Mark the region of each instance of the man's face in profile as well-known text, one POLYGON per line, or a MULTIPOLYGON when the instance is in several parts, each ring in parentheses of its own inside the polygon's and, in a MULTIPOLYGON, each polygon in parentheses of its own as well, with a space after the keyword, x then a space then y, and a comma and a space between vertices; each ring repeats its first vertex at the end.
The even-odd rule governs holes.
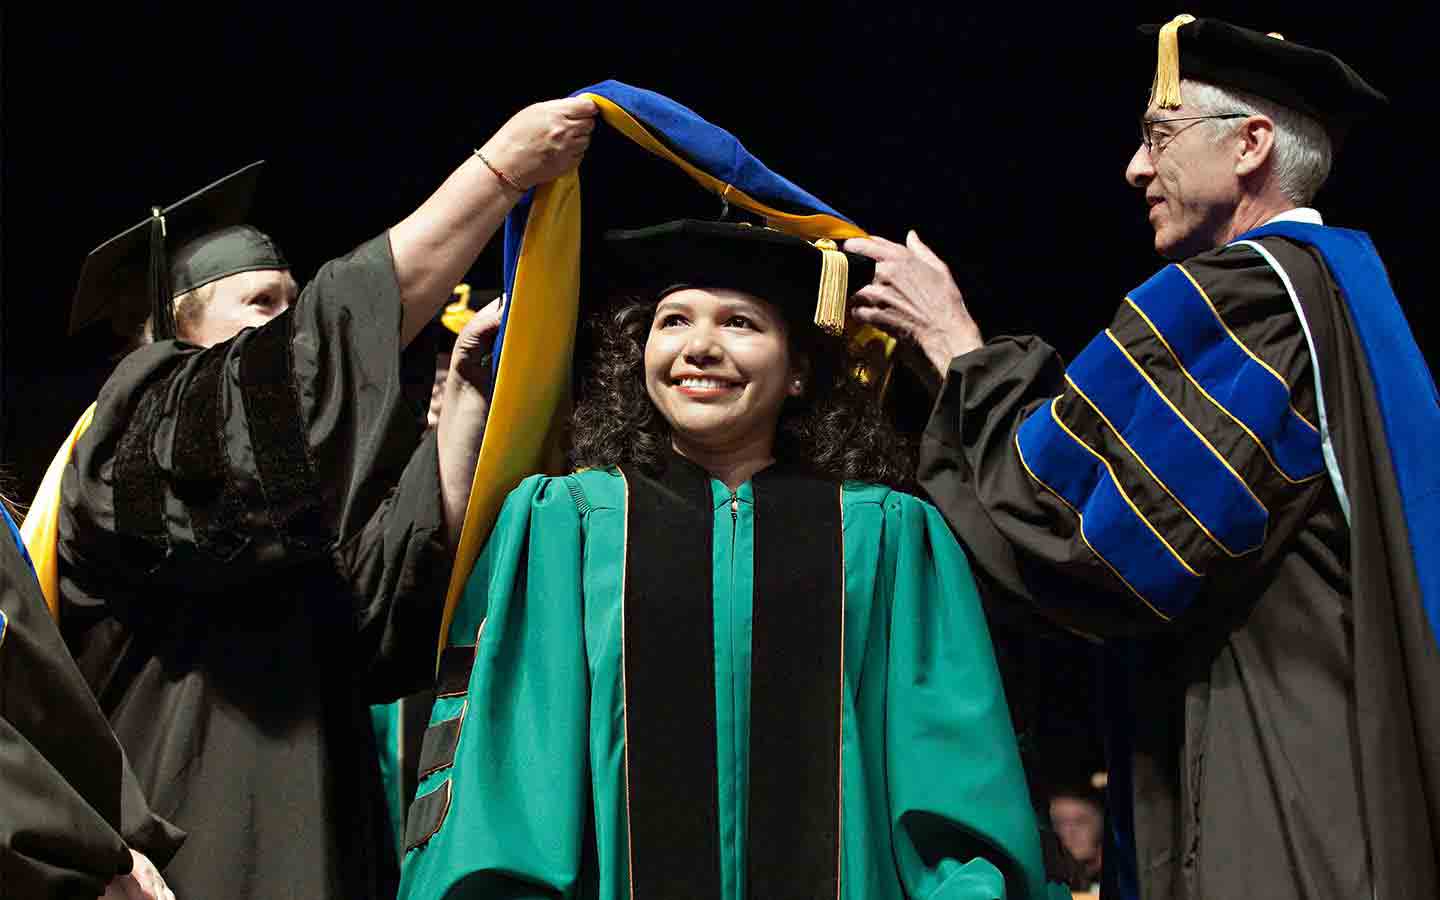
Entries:
POLYGON ((1163 109, 1153 106, 1146 111, 1141 123, 1150 140, 1139 145, 1126 168, 1126 181, 1143 192, 1155 238, 1155 250, 1168 259, 1182 259, 1219 247, 1240 200, 1240 181, 1235 170, 1234 150, 1238 139, 1230 122, 1193 118, 1207 112, 1183 107, 1163 109))

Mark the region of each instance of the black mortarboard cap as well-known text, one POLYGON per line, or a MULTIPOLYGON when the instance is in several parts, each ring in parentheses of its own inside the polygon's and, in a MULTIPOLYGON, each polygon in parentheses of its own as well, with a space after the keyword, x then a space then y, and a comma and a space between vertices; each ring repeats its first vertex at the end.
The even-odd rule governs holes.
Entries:
POLYGON ((288 263, 269 236, 244 223, 249 213, 264 161, 256 161, 163 209, 155 208, 150 217, 100 245, 86 257, 72 305, 69 330, 72 334, 97 320, 108 319, 118 335, 133 335, 147 315, 151 315, 156 339, 174 337, 173 297, 237 272, 264 269, 289 269, 288 263))
POLYGON ((1158 42, 1158 56, 1150 103, 1166 109, 1181 105, 1180 79, 1198 80, 1260 96, 1310 116, 1321 122, 1338 145, 1355 123, 1380 109, 1388 102, 1386 96, 1367 83, 1355 70, 1331 53, 1289 41, 1277 33, 1263 33, 1218 20, 1181 15, 1165 25, 1141 25, 1140 34, 1158 42))
POLYGON ((740 290, 780 306, 797 320, 810 321, 832 334, 842 334, 848 296, 871 281, 875 265, 869 258, 839 250, 831 240, 812 241, 769 228, 742 223, 683 219, 641 229, 607 231, 605 235, 607 276, 614 287, 644 292, 657 292, 679 285, 740 290))

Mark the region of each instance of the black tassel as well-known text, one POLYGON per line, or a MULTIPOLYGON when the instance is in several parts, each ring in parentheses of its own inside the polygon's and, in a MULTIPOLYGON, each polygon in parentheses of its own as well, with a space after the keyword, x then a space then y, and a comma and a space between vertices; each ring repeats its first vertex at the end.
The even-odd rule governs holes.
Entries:
POLYGON ((152 338, 157 341, 177 338, 177 327, 174 315, 173 299, 171 295, 171 281, 166 248, 166 229, 164 217, 157 206, 152 211, 150 230, 149 288, 151 296, 152 338))

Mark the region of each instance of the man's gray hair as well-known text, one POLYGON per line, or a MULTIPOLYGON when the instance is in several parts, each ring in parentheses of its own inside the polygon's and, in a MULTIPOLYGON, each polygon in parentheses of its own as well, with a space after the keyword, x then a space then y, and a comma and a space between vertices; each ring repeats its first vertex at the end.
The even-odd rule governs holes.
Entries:
MULTIPOLYGON (((1272 155, 1274 176, 1281 193, 1298 206, 1308 206, 1330 173, 1333 157, 1332 141, 1320 122, 1309 116, 1265 98, 1199 81, 1185 80, 1182 87, 1185 108, 1199 114, 1242 113, 1248 115, 1264 115, 1275 124, 1275 134, 1272 155)), ((1216 120, 1206 123, 1217 140, 1233 132, 1235 120, 1216 120)))

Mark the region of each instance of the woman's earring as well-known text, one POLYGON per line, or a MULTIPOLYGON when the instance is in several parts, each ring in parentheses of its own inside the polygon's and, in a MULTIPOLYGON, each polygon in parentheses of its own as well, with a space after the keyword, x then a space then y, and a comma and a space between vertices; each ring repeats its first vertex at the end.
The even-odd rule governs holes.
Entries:
POLYGON ((793 393, 798 396, 803 393, 804 387, 804 381, 800 378, 795 378, 793 381, 793 393))

